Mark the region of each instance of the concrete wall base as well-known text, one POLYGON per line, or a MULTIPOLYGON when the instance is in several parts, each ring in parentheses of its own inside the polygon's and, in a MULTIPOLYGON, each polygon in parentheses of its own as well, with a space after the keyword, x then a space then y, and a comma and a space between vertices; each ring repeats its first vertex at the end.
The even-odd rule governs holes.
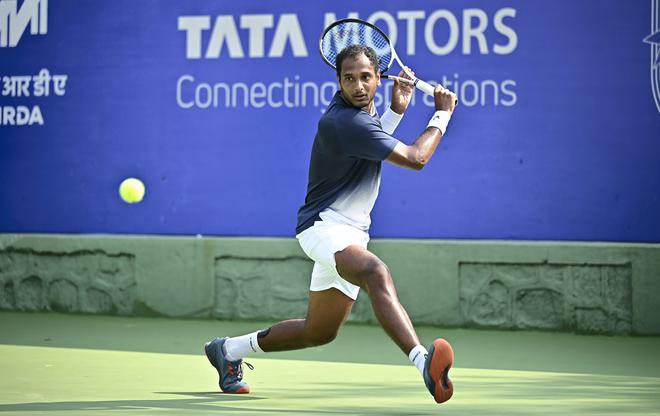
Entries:
MULTIPOLYGON (((162 315, 176 317, 203 317, 223 319, 285 319, 305 316, 309 279, 313 264, 304 254, 294 239, 246 238, 65 235, 26 235, 0 234, 0 309, 131 315, 162 315)), ((549 330, 611 334, 660 334, 660 245, 592 243, 479 241, 400 240, 372 240, 370 247, 391 269, 401 300, 415 324, 449 326, 549 330)), ((355 305, 350 319, 355 322, 376 323, 367 295, 362 293, 355 305)))

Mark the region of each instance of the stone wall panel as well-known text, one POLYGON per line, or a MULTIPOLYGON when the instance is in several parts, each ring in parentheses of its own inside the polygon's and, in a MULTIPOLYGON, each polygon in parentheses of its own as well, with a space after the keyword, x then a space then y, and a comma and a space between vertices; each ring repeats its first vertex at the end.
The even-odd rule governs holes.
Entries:
POLYGON ((464 323, 474 326, 525 329, 568 330, 590 333, 619 333, 626 334, 632 332, 632 289, 630 264, 564 264, 542 263, 527 264, 485 263, 461 263, 459 268, 461 315, 464 323))
MULTIPOLYGON (((313 262, 304 255, 294 238, 208 237, 37 235, 5 235, 0 235, 0 310, 48 311, 132 315, 138 314, 180 317, 263 320, 271 322, 305 316, 313 262)), ((660 245, 562 242, 395 240, 374 239, 369 248, 386 263, 392 272, 399 296, 415 325, 427 325, 569 331, 604 334, 660 334, 660 245)), ((354 306, 349 321, 377 324, 368 296, 363 291, 354 306)))
POLYGON ((310 278, 313 264, 309 259, 302 257, 256 257, 220 256, 215 259, 215 302, 213 316, 224 319, 272 319, 303 318, 306 314, 310 278))
POLYGON ((136 298, 135 257, 129 254, 112 254, 102 251, 75 251, 65 252, 5 249, 0 251, 0 308, 33 311, 51 310, 61 312, 75 312, 132 315, 135 309, 136 298))

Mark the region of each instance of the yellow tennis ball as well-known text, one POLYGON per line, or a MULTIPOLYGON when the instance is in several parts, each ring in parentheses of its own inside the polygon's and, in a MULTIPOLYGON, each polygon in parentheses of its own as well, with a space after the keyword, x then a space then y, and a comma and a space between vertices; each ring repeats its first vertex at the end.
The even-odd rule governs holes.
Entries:
POLYGON ((119 193, 121 197, 125 202, 130 203, 136 203, 140 202, 143 198, 145 193, 145 187, 143 183, 139 179, 135 178, 126 178, 120 185, 119 189, 119 193))

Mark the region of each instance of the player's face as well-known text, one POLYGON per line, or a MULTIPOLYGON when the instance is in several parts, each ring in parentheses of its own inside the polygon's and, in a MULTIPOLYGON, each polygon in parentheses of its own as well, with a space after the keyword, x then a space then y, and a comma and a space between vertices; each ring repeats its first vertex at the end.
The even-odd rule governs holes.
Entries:
POLYGON ((341 65, 341 73, 339 77, 340 86, 343 98, 348 101, 351 105, 361 108, 369 107, 375 96, 380 77, 370 60, 363 54, 361 54, 354 58, 348 57, 344 59, 341 65))

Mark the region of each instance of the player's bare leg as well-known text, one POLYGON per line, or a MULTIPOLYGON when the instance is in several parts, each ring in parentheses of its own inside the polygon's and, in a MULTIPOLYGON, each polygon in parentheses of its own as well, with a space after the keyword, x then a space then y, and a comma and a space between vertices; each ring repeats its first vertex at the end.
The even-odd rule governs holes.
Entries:
POLYGON ((242 371, 243 358, 253 353, 292 350, 321 345, 328 343, 334 340, 341 326, 349 316, 354 300, 336 289, 332 288, 327 290, 310 292, 307 316, 305 319, 295 319, 280 322, 266 329, 237 337, 229 338, 217 338, 205 344, 205 353, 210 362, 218 372, 220 389, 226 393, 250 393, 250 386, 243 380, 242 371))
POLYGON ((353 245, 335 254, 337 270, 344 279, 360 287, 366 291, 370 299, 375 315, 386 332, 390 336, 403 352, 407 354, 416 346, 420 344, 419 339, 408 315, 400 302, 389 270, 385 263, 372 253, 358 245, 353 245))
POLYGON ((280 322, 261 332, 258 337, 259 345, 264 352, 291 350, 304 348, 326 344, 334 340, 342 324, 347 320, 354 302, 353 300, 338 290, 332 288, 327 290, 310 292, 307 316, 305 319, 295 319, 280 322))
MULTIPOLYGON (((444 340, 436 340, 427 351, 420 343, 409 316, 399 301, 389 269, 377 256, 360 246, 353 245, 335 254, 338 272, 346 280, 364 289, 370 298, 376 316, 387 333, 406 354, 421 373, 427 388, 438 403, 448 400, 453 393, 453 387, 447 373, 453 362, 453 352, 450 345, 444 340)), ((244 357, 253 353, 292 350, 326 344, 334 340, 339 330, 350 314, 354 301, 339 290, 333 288, 324 291, 310 292, 307 316, 303 319, 294 319, 280 322, 269 328, 238 337, 217 339, 207 344, 207 355, 212 364, 218 369, 221 389, 226 392, 239 393, 249 392, 249 386, 242 379, 241 362, 244 357)))
POLYGON ((419 370, 423 377, 426 386, 438 404, 450 399, 453 393, 453 384, 447 375, 453 363, 453 351, 450 345, 443 339, 436 339, 427 351, 420 343, 417 334, 407 313, 399 301, 389 269, 378 257, 361 246, 353 245, 335 254, 337 270, 344 279, 364 289, 370 298, 374 312, 382 327, 419 370))

